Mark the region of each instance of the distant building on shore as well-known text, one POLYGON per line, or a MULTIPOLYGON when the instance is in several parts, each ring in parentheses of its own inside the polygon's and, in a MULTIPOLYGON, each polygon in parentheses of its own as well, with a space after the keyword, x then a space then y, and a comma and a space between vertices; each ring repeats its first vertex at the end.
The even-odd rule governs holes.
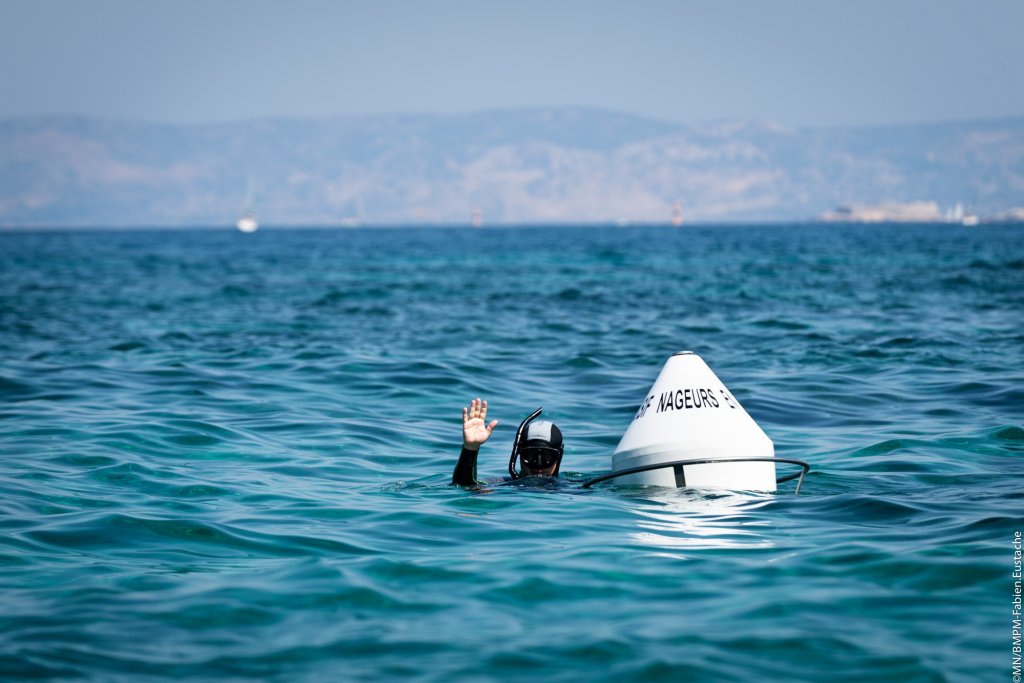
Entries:
POLYGON ((681 203, 677 201, 673 204, 671 218, 671 224, 677 227, 682 226, 684 221, 683 222, 682 208, 681 203))
POLYGON ((986 217, 986 222, 997 222, 1020 223, 1024 223, 1024 207, 1015 207, 1008 210, 986 217))
POLYGON ((853 204, 837 207, 834 211, 825 213, 820 216, 821 221, 830 222, 876 223, 886 222, 911 223, 945 222, 946 218, 936 202, 924 201, 905 203, 891 203, 876 205, 857 205, 853 204))
POLYGON ((1016 207, 1003 211, 982 216, 968 210, 959 202, 943 212, 936 202, 920 201, 908 203, 891 203, 875 205, 862 205, 852 204, 837 207, 834 211, 824 213, 817 218, 824 222, 847 223, 951 223, 970 227, 985 223, 1024 223, 1024 207, 1016 207))

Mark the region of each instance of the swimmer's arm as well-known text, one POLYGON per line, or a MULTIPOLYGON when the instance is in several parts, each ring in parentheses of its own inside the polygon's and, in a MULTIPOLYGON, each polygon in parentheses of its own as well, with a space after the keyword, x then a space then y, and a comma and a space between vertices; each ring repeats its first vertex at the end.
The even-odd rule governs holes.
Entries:
POLYGON ((452 484, 460 486, 473 486, 477 484, 476 475, 476 470, 478 450, 469 450, 464 445, 453 473, 452 484))
POLYGON ((479 447, 487 441, 499 421, 493 420, 489 425, 486 421, 487 409, 487 402, 476 397, 467 408, 463 407, 463 445, 458 462, 453 473, 452 484, 462 486, 476 486, 476 466, 479 447))

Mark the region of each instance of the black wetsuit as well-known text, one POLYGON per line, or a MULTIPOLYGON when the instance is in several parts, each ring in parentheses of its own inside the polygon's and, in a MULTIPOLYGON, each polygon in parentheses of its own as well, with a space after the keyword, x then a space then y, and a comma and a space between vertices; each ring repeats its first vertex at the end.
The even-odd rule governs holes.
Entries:
POLYGON ((477 460, 479 450, 471 450, 463 447, 453 473, 452 484, 462 486, 473 486, 478 483, 476 478, 477 460))

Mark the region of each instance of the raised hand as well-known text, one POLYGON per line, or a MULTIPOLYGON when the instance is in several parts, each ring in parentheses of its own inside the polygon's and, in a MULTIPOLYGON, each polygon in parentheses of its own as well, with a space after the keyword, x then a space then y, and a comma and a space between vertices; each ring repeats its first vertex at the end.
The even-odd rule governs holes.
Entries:
POLYGON ((490 436, 499 420, 494 420, 488 425, 486 421, 487 409, 487 402, 477 398, 472 400, 468 408, 463 407, 463 447, 470 450, 477 450, 490 436))

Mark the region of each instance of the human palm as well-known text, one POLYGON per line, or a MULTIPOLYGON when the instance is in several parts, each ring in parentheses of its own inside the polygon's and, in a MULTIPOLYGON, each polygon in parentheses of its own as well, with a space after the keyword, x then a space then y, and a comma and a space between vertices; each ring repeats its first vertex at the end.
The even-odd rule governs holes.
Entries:
POLYGON ((487 402, 477 398, 472 400, 468 408, 463 407, 463 446, 472 450, 478 449, 480 445, 487 441, 499 420, 494 420, 488 424, 486 420, 487 412, 487 402))

